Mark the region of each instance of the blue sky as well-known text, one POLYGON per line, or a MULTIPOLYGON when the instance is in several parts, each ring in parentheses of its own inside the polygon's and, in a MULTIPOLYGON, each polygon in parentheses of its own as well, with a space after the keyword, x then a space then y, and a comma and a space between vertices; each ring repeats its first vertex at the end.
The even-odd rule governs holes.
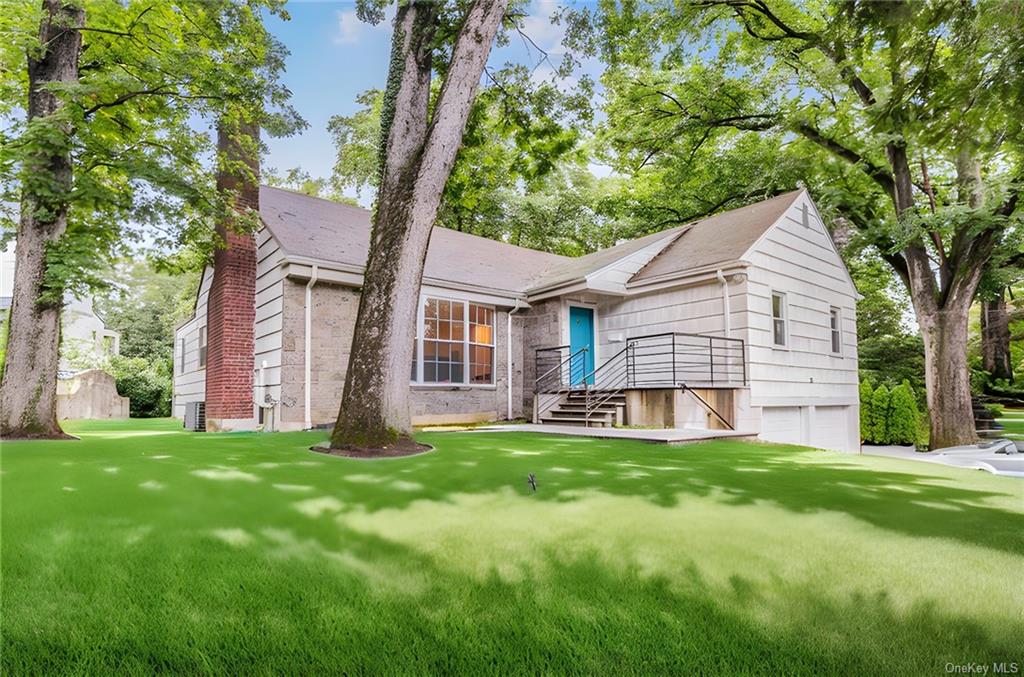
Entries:
MULTIPOLYGON (((266 139, 270 150, 264 165, 282 173, 298 165, 315 176, 330 177, 336 151, 326 130, 327 120, 334 114, 352 114, 357 108, 355 97, 366 89, 383 87, 387 73, 391 28, 388 22, 375 26, 361 22, 356 18, 354 2, 307 2, 288 2, 287 8, 292 20, 267 19, 267 26, 290 50, 284 82, 292 92, 293 103, 310 125, 302 134, 282 139, 266 139)), ((559 5, 551 0, 534 0, 528 7, 523 31, 558 63, 563 28, 550 22, 550 17, 559 5)), ((513 35, 509 45, 493 51, 490 63, 497 65, 514 62, 537 66, 535 78, 552 77, 551 67, 542 61, 542 55, 530 47, 518 35, 513 35)), ((596 64, 586 64, 587 71, 594 72, 596 64)))

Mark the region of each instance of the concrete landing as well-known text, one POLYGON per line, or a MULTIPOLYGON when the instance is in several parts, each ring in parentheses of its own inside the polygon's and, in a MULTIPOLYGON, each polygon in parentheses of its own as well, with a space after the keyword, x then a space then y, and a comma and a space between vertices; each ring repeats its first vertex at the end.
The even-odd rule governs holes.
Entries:
POLYGON ((631 439, 666 444, 682 444, 717 439, 756 438, 756 432, 679 428, 666 429, 662 428, 653 429, 633 428, 609 428, 555 425, 551 424, 510 424, 488 426, 475 428, 475 430, 482 431, 528 432, 589 437, 605 439, 631 439))

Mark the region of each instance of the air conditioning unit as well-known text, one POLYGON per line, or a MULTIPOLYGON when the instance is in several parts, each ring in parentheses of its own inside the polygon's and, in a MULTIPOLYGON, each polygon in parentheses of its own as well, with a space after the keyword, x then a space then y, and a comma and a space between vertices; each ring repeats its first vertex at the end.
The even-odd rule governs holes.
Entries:
POLYGON ((184 426, 186 430, 197 432, 206 432, 205 409, 205 402, 201 401, 194 401, 185 403, 184 426))

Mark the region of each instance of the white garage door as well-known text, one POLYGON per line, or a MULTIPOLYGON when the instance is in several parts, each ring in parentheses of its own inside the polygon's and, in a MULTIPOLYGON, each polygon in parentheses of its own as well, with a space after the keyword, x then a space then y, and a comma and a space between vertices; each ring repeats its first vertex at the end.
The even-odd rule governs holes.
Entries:
POLYGON ((849 442, 849 406, 817 406, 814 413, 814 421, 811 433, 811 444, 816 447, 843 451, 848 450, 849 442))
POLYGON ((760 436, 763 440, 782 443, 801 444, 801 413, 799 407, 764 407, 762 411, 762 431, 760 436))

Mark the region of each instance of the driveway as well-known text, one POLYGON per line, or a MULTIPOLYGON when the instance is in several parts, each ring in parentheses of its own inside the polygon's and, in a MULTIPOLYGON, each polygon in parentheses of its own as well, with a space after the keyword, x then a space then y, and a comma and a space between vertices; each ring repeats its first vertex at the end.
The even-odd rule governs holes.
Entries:
POLYGON ((964 468, 984 470, 994 474, 1024 478, 1024 453, 1010 454, 998 454, 990 449, 974 446, 956 447, 927 452, 918 452, 911 446, 882 446, 864 445, 863 454, 928 462, 964 468))

